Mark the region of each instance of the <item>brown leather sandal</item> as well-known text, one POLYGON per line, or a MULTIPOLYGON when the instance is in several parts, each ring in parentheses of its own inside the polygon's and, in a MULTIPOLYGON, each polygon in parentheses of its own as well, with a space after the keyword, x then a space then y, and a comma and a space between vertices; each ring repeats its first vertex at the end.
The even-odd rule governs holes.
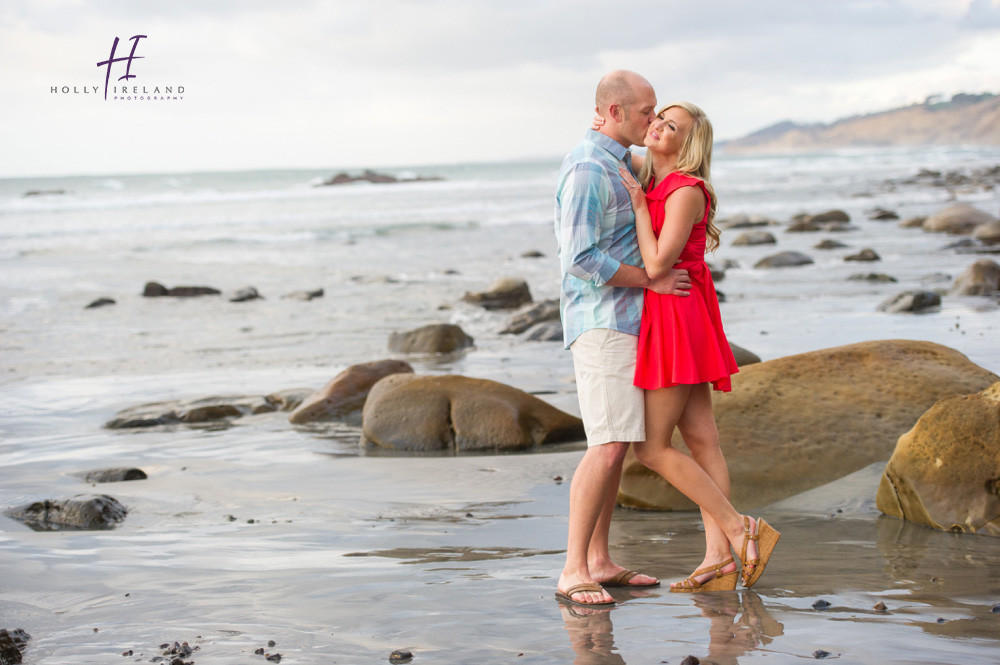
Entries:
POLYGON ((671 592, 689 593, 711 591, 729 591, 737 589, 738 571, 734 570, 723 574, 722 569, 733 563, 735 559, 731 558, 726 561, 713 566, 708 566, 695 571, 689 577, 670 587, 671 592), (697 578, 703 574, 715 571, 714 576, 700 583, 697 578))
POLYGON ((760 517, 756 521, 757 526, 756 533, 751 532, 750 516, 744 516, 744 538, 740 554, 740 558, 742 566, 743 584, 748 589, 755 584, 763 573, 767 563, 781 534, 760 517), (750 541, 757 541, 757 558, 747 560, 747 549, 750 541))

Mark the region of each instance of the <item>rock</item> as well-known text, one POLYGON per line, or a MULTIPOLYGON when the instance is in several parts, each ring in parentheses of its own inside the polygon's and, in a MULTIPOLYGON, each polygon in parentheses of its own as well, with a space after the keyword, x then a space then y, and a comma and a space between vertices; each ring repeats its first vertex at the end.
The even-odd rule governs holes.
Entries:
POLYGON ((807 218, 805 219, 799 219, 794 221, 786 228, 786 232, 798 233, 807 232, 817 232, 822 229, 821 225, 807 218))
POLYGON ((94 309, 102 307, 116 304, 116 300, 107 297, 103 297, 97 299, 93 301, 84 308, 87 309, 94 309))
POLYGON ((830 210, 825 212, 813 215, 807 217, 808 220, 817 223, 835 222, 840 223, 846 223, 850 222, 850 218, 848 214, 841 210, 830 210))
POLYGON ((813 260, 805 254, 794 251, 786 251, 766 257, 758 261, 753 268, 772 268, 791 267, 812 264, 813 260))
POLYGON ((922 216, 917 216, 902 221, 899 225, 900 228, 922 228, 927 218, 922 216))
POLYGON ((524 337, 525 341, 560 342, 564 341, 564 333, 561 321, 557 320, 553 321, 549 321, 537 324, 528 330, 524 337))
POLYGON ((885 221, 898 220, 900 216, 895 212, 879 208, 875 208, 868 216, 869 220, 885 221))
POLYGON ((222 428, 230 426, 232 421, 245 416, 294 409, 311 391, 303 389, 264 396, 224 396, 208 397, 191 400, 176 400, 146 404, 124 409, 104 425, 110 429, 131 429, 183 424, 193 425, 201 427, 222 428))
POLYGON ((873 262, 881 260, 880 256, 872 249, 866 248, 855 254, 846 256, 844 260, 846 261, 863 262, 873 262))
POLYGON ((700 665, 701 661, 697 657, 693 655, 687 655, 680 663, 680 665, 700 665))
POLYGON ((370 390, 377 381, 392 374, 401 373, 413 373, 413 368, 407 363, 399 360, 387 359, 350 366, 336 376, 322 388, 305 399, 289 416, 289 421, 294 424, 302 424, 319 421, 343 420, 359 415, 370 390))
POLYGON ((474 340, 458 326, 453 324, 430 324, 410 331, 392 333, 389 338, 388 347, 391 351, 406 353, 449 353, 473 346, 474 340))
POLYGON ((105 495, 87 497, 79 496, 72 499, 39 501, 25 506, 8 510, 5 514, 37 531, 82 530, 103 530, 112 528, 126 517, 127 509, 113 497, 105 495))
POLYGON ((887 607, 885 603, 880 601, 873 606, 873 610, 877 612, 887 612, 887 607))
POLYGON ((955 204, 928 217, 922 226, 925 231, 964 235, 971 234, 977 226, 989 222, 996 221, 993 217, 987 213, 966 204, 955 204))
POLYGON ((477 293, 467 292, 461 299, 465 302, 481 306, 487 310, 506 309, 514 309, 524 304, 532 302, 532 298, 527 283, 522 280, 511 278, 502 278, 492 284, 488 291, 477 293))
POLYGON ((194 286, 182 286, 174 287, 169 289, 161 284, 154 282, 148 282, 144 288, 143 297, 162 297, 166 296, 175 297, 194 297, 206 295, 220 295, 221 291, 212 287, 194 286))
POLYGON ((732 246, 750 246, 766 244, 776 244, 776 239, 772 234, 766 231, 756 230, 752 230, 743 232, 732 241, 732 246))
POLYGON ((413 660, 413 656, 412 652, 406 649, 399 649, 392 652, 389 657, 389 663, 407 663, 413 660))
POLYGON ((419 176, 411 178, 398 178, 391 175, 379 173, 366 168, 360 176, 353 176, 344 172, 339 173, 323 182, 318 186, 324 186, 339 185, 357 182, 366 182, 374 184, 389 184, 409 182, 439 181, 443 179, 436 176, 419 176))
POLYGON ((546 255, 540 251, 536 250, 530 250, 522 253, 521 256, 523 258, 542 258, 546 255))
POLYGON ((824 250, 839 249, 848 247, 848 245, 844 243, 835 240, 829 239, 825 239, 813 246, 815 249, 824 250))
POLYGON ((812 604, 812 608, 818 610, 823 610, 828 609, 832 604, 824 599, 819 599, 812 604))
POLYGON ((848 277, 848 281, 865 281, 883 283, 890 283, 897 282, 897 279, 889 275, 882 273, 855 273, 848 277))
POLYGON ((1000 291, 1000 264, 988 259, 982 259, 973 263, 957 278, 949 291, 950 295, 991 295, 1000 291))
POLYGON ((776 225, 778 224, 775 220, 758 215, 749 215, 740 213, 721 220, 716 220, 716 226, 721 229, 742 229, 776 225))
POLYGON ((303 290, 289 293, 282 296, 282 299, 291 299, 295 300, 308 301, 319 298, 324 297, 324 289, 320 288, 312 291, 303 290))
POLYGON ((0 629, 0 665, 13 665, 21 663, 24 650, 28 641, 32 638, 22 629, 16 629, 12 630, 0 629))
POLYGON ((86 473, 84 477, 85 482, 92 483, 103 483, 142 480, 147 479, 147 474, 140 469, 136 468, 110 468, 91 471, 86 473))
POLYGON ((761 362, 760 357, 751 352, 730 342, 730 347, 733 353, 738 366, 742 367, 746 365, 755 364, 761 362))
POLYGON ((878 310, 890 313, 918 313, 939 307, 941 303, 941 298, 936 292, 923 290, 910 290, 898 294, 885 300, 878 306, 878 310))
POLYGON ((944 398, 926 411, 910 430, 899 437, 895 450, 884 470, 877 493, 876 505, 883 513, 944 531, 975 533, 1000 537, 1000 381, 978 393, 944 398))
POLYGON ((505 328, 500 331, 501 334, 519 334, 538 324, 543 322, 560 320, 560 303, 558 299, 548 299, 537 303, 516 315, 510 320, 505 328))
MULTIPOLYGON (((1000 380, 995 374, 976 365, 954 349, 928 342, 900 340, 866 342, 785 357, 745 366, 733 378, 733 392, 712 395, 719 434, 730 472, 733 504, 744 509, 765 505, 835 480, 880 461, 888 460, 901 433, 906 432, 930 406, 943 398, 981 390, 1000 380)), ((657 475, 642 466, 630 453, 621 482, 619 501, 625 506, 669 510, 691 510, 694 505, 657 475)), ((675 434, 674 445, 683 446, 680 435, 675 434)))
POLYGON ((824 650, 816 650, 813 654, 814 659, 823 659, 828 657, 833 654, 829 652, 824 650))
POLYGON ((976 226, 972 234, 973 238, 986 245, 993 245, 1000 244, 1000 221, 990 221, 976 226))
POLYGON ((239 290, 235 293, 233 297, 229 299, 229 302, 245 302, 259 299, 263 299, 255 287, 250 286, 239 290))
POLYGON ((420 376, 409 374, 396 374, 380 380, 371 390, 363 410, 363 442, 397 451, 415 452, 524 451, 549 443, 584 439, 582 421, 525 392, 497 382, 454 375, 440 376, 420 376))

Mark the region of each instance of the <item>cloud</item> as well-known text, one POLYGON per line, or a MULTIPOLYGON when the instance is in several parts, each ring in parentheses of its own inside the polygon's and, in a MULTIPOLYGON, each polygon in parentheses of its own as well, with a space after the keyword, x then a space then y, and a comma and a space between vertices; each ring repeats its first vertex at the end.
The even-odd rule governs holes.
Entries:
POLYGON ((710 112, 719 138, 732 138, 781 120, 822 121, 922 100, 929 95, 988 91, 1000 77, 997 3, 980 0, 756 0, 705 0, 701 3, 637 0, 624 8, 593 0, 375 0, 363 4, 314 0, 208 0, 198 3, 166 3, 149 0, 45 3, 9 0, 0 10, 0 151, 18 156, 1 167, 8 173, 262 167, 341 167, 505 159, 561 155, 589 123, 596 81, 609 69, 628 68, 641 72, 657 87, 661 101, 690 98, 710 112), (144 81, 185 85, 188 95, 177 105, 117 106, 50 94, 48 86, 102 81, 95 62, 107 57, 114 35, 123 39, 146 33, 134 71, 144 81))

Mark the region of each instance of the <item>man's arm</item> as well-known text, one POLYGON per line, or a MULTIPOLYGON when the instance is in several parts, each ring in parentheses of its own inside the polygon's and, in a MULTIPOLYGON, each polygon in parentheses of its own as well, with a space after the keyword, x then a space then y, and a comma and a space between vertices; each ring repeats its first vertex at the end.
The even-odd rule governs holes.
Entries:
POLYGON ((691 282, 687 269, 672 269, 665 275, 656 279, 650 279, 645 270, 628 264, 621 264, 614 276, 605 283, 610 286, 641 288, 646 288, 664 295, 688 296, 691 288, 691 282))

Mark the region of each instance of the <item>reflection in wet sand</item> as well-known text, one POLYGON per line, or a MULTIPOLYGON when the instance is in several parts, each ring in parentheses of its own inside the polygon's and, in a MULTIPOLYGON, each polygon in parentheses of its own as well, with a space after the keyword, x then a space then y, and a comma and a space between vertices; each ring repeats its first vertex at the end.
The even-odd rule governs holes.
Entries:
MULTIPOLYGON (((709 640, 708 653, 700 662, 718 665, 737 665, 740 657, 770 643, 784 632, 784 626, 769 613, 760 597, 753 591, 706 593, 692 595, 694 605, 709 622, 708 629, 709 640)), ((575 658, 573 662, 577 665, 625 665, 625 661, 615 646, 611 609, 591 608, 560 603, 559 607, 575 658)))

